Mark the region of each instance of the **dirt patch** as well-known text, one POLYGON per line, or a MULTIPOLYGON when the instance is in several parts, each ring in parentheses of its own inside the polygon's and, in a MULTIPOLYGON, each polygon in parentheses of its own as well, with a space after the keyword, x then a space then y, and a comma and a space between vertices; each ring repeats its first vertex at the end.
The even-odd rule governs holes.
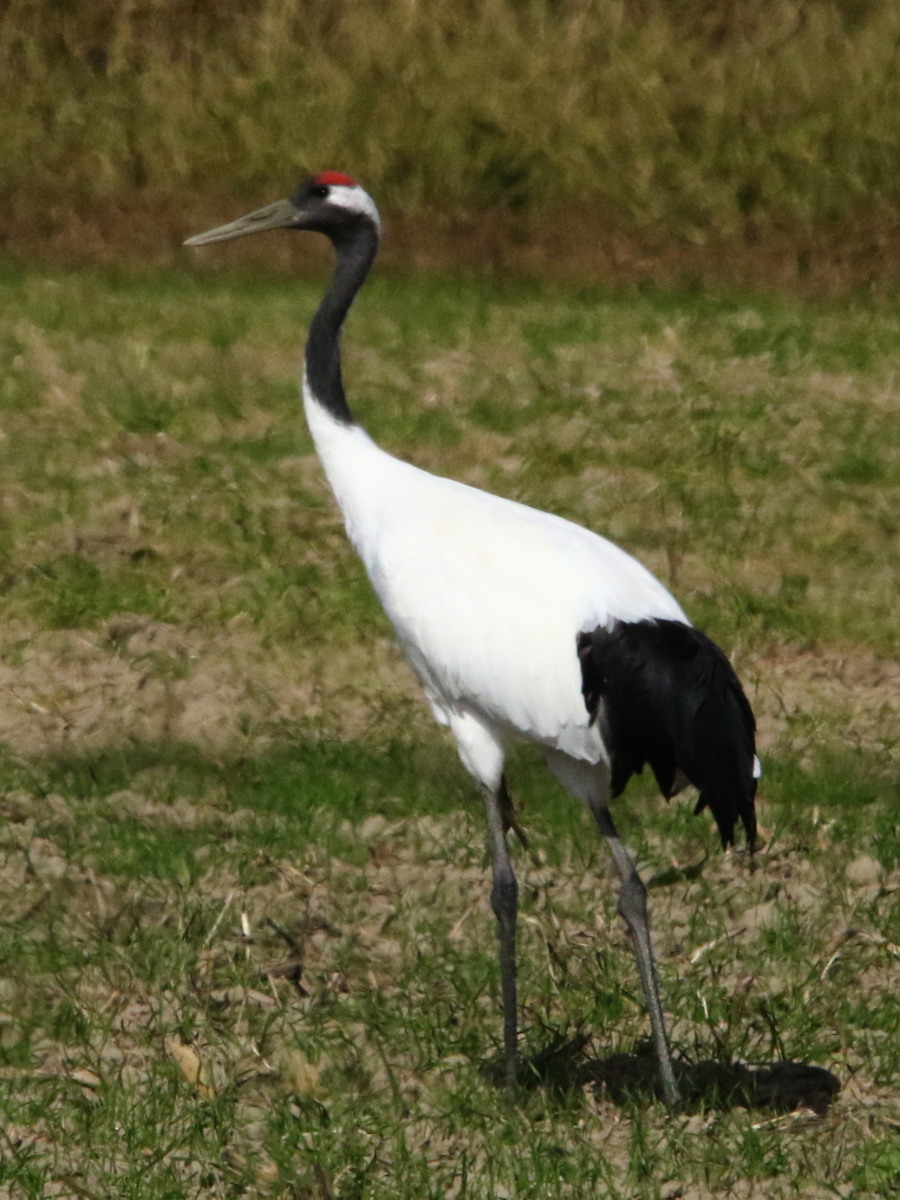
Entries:
MULTIPOLYGON (((398 720, 408 720, 410 705, 428 720, 420 689, 398 648, 388 639, 344 643, 339 650, 312 647, 274 652, 244 623, 237 621, 213 634, 124 613, 97 631, 36 631, 22 624, 5 629, 0 658, 0 720, 5 742, 25 757, 77 746, 89 748, 135 740, 171 739, 221 751, 268 743, 298 722, 319 719, 350 738, 361 736, 373 721, 396 709, 398 720)), ((822 648, 799 651, 782 646, 738 663, 758 716, 762 751, 776 744, 799 721, 840 720, 844 742, 856 745, 882 744, 900 718, 900 663, 865 651, 822 648)), ((797 733, 797 748, 803 749, 805 734, 797 733)))
POLYGON ((880 657, 866 650, 823 647, 805 650, 777 647, 739 665, 753 702, 758 720, 760 745, 765 748, 774 744, 799 722, 807 727, 788 743, 790 749, 801 752, 808 746, 808 723, 822 720, 841 723, 841 740, 844 746, 883 747, 886 739, 894 737, 900 718, 900 660, 880 657))
POLYGON ((85 749, 131 741, 175 740, 217 750, 232 750, 268 743, 282 726, 319 717, 337 720, 345 737, 361 736, 384 697, 411 699, 418 689, 399 652, 385 639, 366 645, 346 645, 337 657, 322 650, 275 654, 239 622, 212 635, 199 629, 182 628, 138 616, 122 615, 100 630, 34 632, 23 626, 6 630, 0 666, 0 718, 5 740, 19 755, 30 756, 77 746, 85 749))

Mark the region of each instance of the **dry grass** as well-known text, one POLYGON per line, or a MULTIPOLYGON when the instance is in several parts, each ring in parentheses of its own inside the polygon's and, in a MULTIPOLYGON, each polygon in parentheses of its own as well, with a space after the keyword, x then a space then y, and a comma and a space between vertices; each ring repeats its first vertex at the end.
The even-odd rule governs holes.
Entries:
POLYGON ((648 251, 658 276, 672 250, 685 271, 731 252, 752 272, 755 257, 796 277, 851 256, 856 275, 884 277, 895 239, 900 191, 895 53, 900 17, 890 0, 806 5, 789 0, 723 5, 605 0, 474 4, 445 0, 291 4, 258 0, 231 15, 208 3, 147 0, 127 5, 97 3, 88 11, 11 0, 0 23, 0 131, 4 146, 4 233, 11 244, 100 251, 112 236, 117 254, 159 255, 138 214, 153 213, 152 228, 173 227, 192 194, 227 207, 268 197, 275 180, 284 189, 300 171, 327 165, 353 170, 370 185, 389 214, 428 214, 428 236, 413 233, 421 255, 442 241, 459 249, 470 236, 499 263, 563 259, 638 278, 648 251), (538 255, 518 253, 516 245, 538 247, 538 255))

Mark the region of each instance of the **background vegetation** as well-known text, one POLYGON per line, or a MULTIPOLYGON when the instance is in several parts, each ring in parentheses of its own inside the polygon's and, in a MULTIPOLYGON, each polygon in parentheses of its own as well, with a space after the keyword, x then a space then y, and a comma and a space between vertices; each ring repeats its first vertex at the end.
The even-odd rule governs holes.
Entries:
POLYGON ((893 254, 900 198, 900 9, 890 0, 590 0, 388 0, 253 0, 228 13, 206 0, 100 0, 85 6, 58 0, 9 0, 0 19, 0 141, 5 149, 0 190, 7 239, 39 242, 68 229, 68 250, 94 244, 84 231, 102 223, 121 251, 134 246, 135 229, 127 214, 153 208, 158 232, 165 206, 193 214, 199 197, 227 212, 227 203, 258 203, 308 169, 335 165, 362 177, 391 216, 429 215, 420 247, 443 225, 470 234, 467 220, 492 218, 501 242, 549 242, 555 254, 590 263, 594 244, 658 250, 665 247, 789 245, 795 273, 807 270, 823 245, 874 275, 893 254))

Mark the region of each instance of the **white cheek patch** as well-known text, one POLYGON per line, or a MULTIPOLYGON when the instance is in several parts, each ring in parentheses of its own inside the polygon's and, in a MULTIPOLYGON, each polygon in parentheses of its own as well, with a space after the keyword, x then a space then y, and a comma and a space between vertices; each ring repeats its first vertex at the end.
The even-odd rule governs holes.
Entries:
POLYGON ((355 213, 367 215, 380 231, 381 225, 380 217, 374 202, 369 194, 359 185, 346 185, 330 184, 329 189, 329 203, 355 213))

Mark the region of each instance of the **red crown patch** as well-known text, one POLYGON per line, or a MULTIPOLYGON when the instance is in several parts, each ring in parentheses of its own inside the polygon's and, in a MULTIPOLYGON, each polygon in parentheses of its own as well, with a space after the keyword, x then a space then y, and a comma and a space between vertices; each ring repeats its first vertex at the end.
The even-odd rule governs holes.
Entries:
POLYGON ((332 171, 327 171, 319 173, 315 176, 314 181, 316 185, 325 186, 340 186, 353 187, 357 186, 356 181, 351 177, 343 173, 332 171))

